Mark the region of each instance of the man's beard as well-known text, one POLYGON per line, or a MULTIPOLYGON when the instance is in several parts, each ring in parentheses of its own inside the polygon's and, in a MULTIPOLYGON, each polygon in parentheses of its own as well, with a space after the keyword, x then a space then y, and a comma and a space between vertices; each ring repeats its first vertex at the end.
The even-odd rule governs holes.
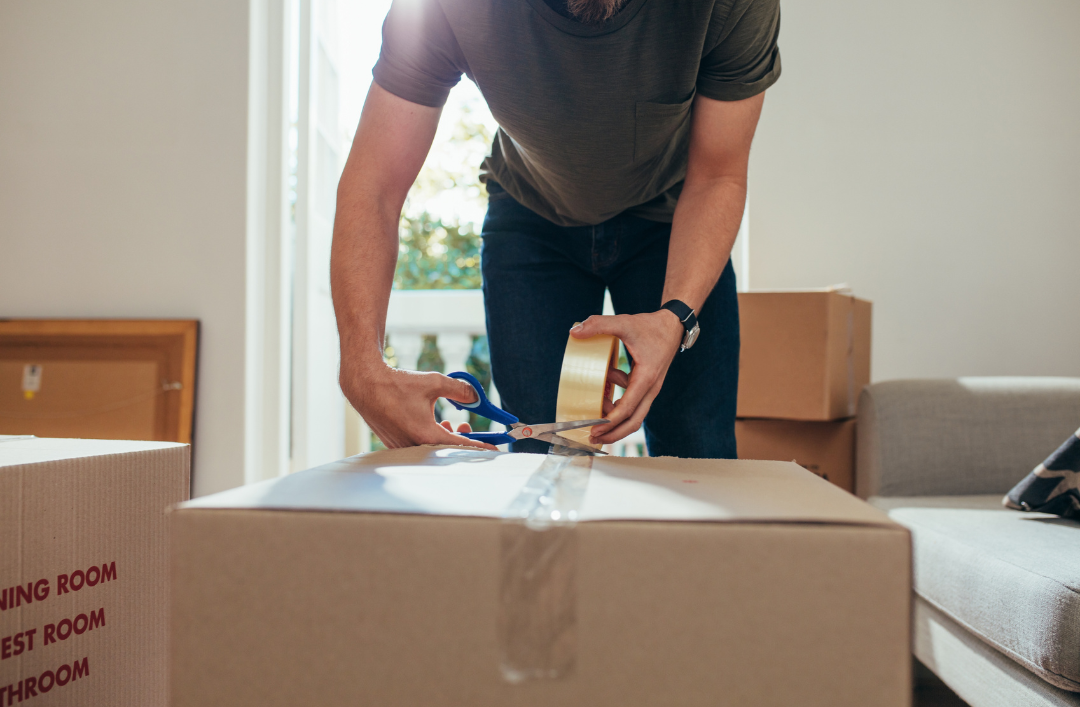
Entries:
POLYGON ((614 16, 624 4, 625 0, 567 0, 568 8, 573 16, 584 23, 591 24, 603 22, 614 16))

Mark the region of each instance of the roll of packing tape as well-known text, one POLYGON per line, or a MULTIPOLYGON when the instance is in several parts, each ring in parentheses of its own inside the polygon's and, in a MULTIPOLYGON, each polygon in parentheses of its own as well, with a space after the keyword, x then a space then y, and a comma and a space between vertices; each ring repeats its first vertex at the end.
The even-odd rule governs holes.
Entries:
MULTIPOLYGON (((613 385, 609 380, 609 371, 618 365, 618 338, 608 335, 599 335, 586 339, 577 339, 570 335, 566 348, 562 365, 557 401, 556 422, 603 418, 603 401, 612 399, 613 385)), ((589 443, 590 427, 559 433, 566 437, 598 449, 602 446, 589 443)))

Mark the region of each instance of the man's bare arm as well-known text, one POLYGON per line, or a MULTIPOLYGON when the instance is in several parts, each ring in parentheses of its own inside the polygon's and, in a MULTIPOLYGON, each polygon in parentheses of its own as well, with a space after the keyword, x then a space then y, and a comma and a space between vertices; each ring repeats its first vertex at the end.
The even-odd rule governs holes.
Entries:
POLYGON ((341 345, 340 383, 345 396, 389 448, 423 444, 463 444, 491 448, 454 434, 434 421, 433 404, 438 397, 448 397, 467 403, 476 399, 468 383, 436 373, 407 372, 390 368, 382 361, 386 314, 398 252, 398 229, 403 203, 428 153, 438 125, 441 109, 422 106, 402 99, 372 83, 350 153, 339 184, 331 259, 331 286, 341 345))
POLYGON ((751 98, 734 102, 722 102, 699 96, 695 101, 687 177, 675 212, 667 267, 663 300, 680 299, 698 312, 716 284, 729 259, 745 208, 749 154, 764 100, 764 93, 751 98))
MULTIPOLYGON (((673 219, 662 302, 677 298, 698 312, 716 284, 728 261, 744 210, 750 149, 765 95, 734 102, 716 101, 699 95, 694 101, 687 174, 673 219)), ((684 331, 678 317, 665 309, 657 312, 637 315, 593 316, 571 333, 579 338, 603 333, 614 334, 622 339, 635 361, 624 395, 606 415, 611 423, 593 428, 594 438, 597 442, 610 443, 621 439, 639 428, 661 387, 684 331)))

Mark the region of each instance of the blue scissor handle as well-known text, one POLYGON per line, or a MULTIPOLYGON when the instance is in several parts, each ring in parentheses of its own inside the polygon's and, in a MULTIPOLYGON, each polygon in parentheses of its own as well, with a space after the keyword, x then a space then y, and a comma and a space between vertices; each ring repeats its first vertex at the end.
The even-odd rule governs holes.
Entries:
POLYGON ((468 433, 456 433, 469 439, 494 445, 509 444, 517 441, 508 434, 496 432, 470 432, 468 433))
MULTIPOLYGON (((463 380, 469 383, 477 393, 478 399, 475 403, 461 403, 448 399, 451 404, 459 410, 466 410, 491 420, 508 426, 518 422, 518 418, 492 404, 488 399, 480 382, 469 373, 460 371, 448 374, 449 377, 463 380)), ((468 438, 487 442, 487 438, 479 438, 471 435, 489 435, 502 433, 469 433, 468 438)))
MULTIPOLYGON (((457 410, 466 410, 491 420, 508 426, 518 422, 518 418, 492 404, 488 399, 479 381, 469 373, 460 371, 447 374, 451 377, 463 380, 470 384, 477 393, 478 399, 475 403, 460 403, 451 399, 447 399, 457 410)), ((499 432, 471 432, 462 434, 466 438, 494 445, 507 444, 516 441, 510 435, 499 432)))

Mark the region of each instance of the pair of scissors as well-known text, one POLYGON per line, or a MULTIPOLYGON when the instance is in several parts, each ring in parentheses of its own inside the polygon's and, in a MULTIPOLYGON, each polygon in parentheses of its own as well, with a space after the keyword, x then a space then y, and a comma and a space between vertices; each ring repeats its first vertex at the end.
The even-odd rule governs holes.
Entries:
POLYGON ((466 410, 509 427, 505 432, 479 432, 459 433, 466 438, 494 445, 506 444, 525 439, 536 439, 553 444, 552 453, 571 456, 576 455, 602 455, 606 453, 558 434, 558 432, 582 428, 607 423, 606 419, 583 420, 541 424, 522 424, 517 417, 496 406, 489 401, 480 382, 468 372, 459 372, 448 373, 449 377, 463 380, 470 384, 478 396, 477 402, 463 403, 447 399, 457 410, 466 410))

